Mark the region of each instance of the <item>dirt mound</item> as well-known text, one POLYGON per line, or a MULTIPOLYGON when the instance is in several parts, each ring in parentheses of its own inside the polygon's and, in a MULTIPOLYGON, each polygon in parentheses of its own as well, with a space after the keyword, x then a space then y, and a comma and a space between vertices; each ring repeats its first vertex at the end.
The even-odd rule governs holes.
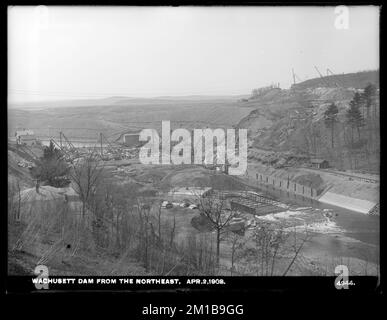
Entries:
POLYGON ((137 175, 135 179, 140 182, 147 183, 157 183, 159 182, 166 176, 167 172, 161 168, 158 168, 154 169, 150 169, 138 175, 137 175))
POLYGON ((335 87, 337 82, 341 86, 345 88, 363 88, 369 83, 373 83, 379 86, 379 73, 378 69, 373 71, 368 71, 353 73, 326 76, 322 78, 315 78, 304 81, 292 86, 293 88, 297 89, 301 89, 321 87, 323 85, 329 85, 335 87))
POLYGON ((191 168, 186 170, 181 170, 177 172, 173 172, 164 179, 160 185, 162 189, 166 190, 177 187, 210 187, 217 190, 245 190, 246 186, 242 183, 238 181, 231 176, 203 168, 191 168))
POLYGON ((318 99, 323 100, 330 100, 334 101, 343 100, 351 100, 354 94, 354 91, 348 89, 340 88, 336 88, 316 87, 318 88, 310 89, 306 89, 309 94, 315 95, 318 99))

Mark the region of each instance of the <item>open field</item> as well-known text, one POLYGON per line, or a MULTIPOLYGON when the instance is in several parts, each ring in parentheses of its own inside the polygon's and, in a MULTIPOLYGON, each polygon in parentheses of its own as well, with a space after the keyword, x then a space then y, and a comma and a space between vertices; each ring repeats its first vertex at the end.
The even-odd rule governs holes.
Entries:
POLYGON ((99 106, 44 108, 35 110, 10 108, 8 115, 8 128, 9 136, 13 135, 16 129, 29 128, 33 130, 38 137, 59 136, 60 130, 69 138, 98 139, 100 131, 113 140, 118 139, 123 132, 137 131, 147 128, 160 128, 162 119, 171 121, 171 128, 184 128, 188 129, 199 128, 231 128, 235 125, 253 109, 246 107, 240 107, 236 101, 232 99, 227 100, 212 100, 206 101, 198 100, 184 101, 176 100, 157 101, 147 100, 142 103, 123 100, 118 104, 110 104, 99 106))

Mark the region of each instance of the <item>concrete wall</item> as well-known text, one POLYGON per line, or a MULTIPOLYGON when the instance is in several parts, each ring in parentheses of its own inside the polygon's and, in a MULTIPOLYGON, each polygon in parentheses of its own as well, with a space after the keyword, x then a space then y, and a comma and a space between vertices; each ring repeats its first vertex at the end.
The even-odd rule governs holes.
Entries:
POLYGON ((328 191, 318 200, 322 202, 333 205, 338 206, 351 210, 367 214, 377 203, 375 202, 368 201, 337 194, 328 191))
POLYGON ((367 214, 374 208, 377 203, 376 201, 370 201, 364 200, 342 195, 329 191, 320 196, 323 190, 321 189, 316 189, 296 183, 290 180, 280 178, 270 175, 266 175, 251 169, 248 169, 246 174, 250 182, 258 185, 265 185, 271 188, 273 187, 278 190, 282 190, 293 194, 317 200, 332 205, 367 214))
POLYGON ((293 182, 293 181, 276 177, 270 175, 266 175, 255 170, 247 169, 246 173, 248 177, 251 182, 256 182, 257 185, 261 184, 273 187, 277 189, 287 191, 287 192, 303 196, 309 198, 315 199, 319 194, 319 190, 293 182))

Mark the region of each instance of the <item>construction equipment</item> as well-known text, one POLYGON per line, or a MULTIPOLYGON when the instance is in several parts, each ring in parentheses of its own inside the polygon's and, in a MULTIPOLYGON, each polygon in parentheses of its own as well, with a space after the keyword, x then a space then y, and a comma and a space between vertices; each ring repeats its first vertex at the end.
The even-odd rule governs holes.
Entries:
MULTIPOLYGON (((65 141, 69 147, 70 150, 74 152, 78 151, 76 149, 69 139, 65 136, 63 132, 60 132, 60 136, 64 138, 65 141)), ((62 138, 59 139, 62 140, 62 138)))
MULTIPOLYGON (((335 75, 328 67, 327 69, 327 76, 329 76, 329 72, 332 76, 336 76, 335 75)), ((341 88, 339 87, 343 87, 337 80, 337 78, 334 82, 336 86, 336 87, 341 88)))
POLYGON ((329 84, 321 73, 317 67, 318 66, 314 66, 314 67, 318 73, 324 84, 328 87, 330 86, 329 84))
POLYGON ((99 138, 100 144, 100 154, 103 159, 109 160, 109 157, 111 157, 115 159, 115 160, 119 160, 122 159, 122 151, 121 146, 120 144, 116 142, 112 142, 102 133, 100 133, 100 140, 99 138), (106 154, 104 157, 103 153, 104 142, 105 142, 106 154))
POLYGON ((72 156, 71 152, 70 152, 64 148, 62 144, 58 144, 53 138, 49 140, 51 142, 57 147, 58 147, 62 154, 61 158, 63 158, 67 160, 72 160, 72 156))

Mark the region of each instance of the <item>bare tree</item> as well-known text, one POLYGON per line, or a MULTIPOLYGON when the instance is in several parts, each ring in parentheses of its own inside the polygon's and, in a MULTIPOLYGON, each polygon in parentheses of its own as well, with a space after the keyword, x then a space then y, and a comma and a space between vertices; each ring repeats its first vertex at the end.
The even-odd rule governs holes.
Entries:
POLYGON ((307 227, 303 232, 301 237, 298 236, 299 234, 296 230, 292 232, 293 236, 293 241, 290 246, 291 248, 290 254, 291 256, 291 260, 283 274, 283 276, 286 276, 289 271, 300 255, 301 251, 304 246, 306 242, 310 240, 312 236, 308 231, 307 227))
POLYGON ((242 236, 234 232, 230 232, 229 239, 229 240, 231 244, 231 268, 230 272, 232 277, 234 273, 236 268, 235 269, 235 264, 237 261, 239 257, 239 253, 244 246, 245 242, 245 241, 242 236))
POLYGON ((201 215, 208 220, 212 227, 216 233, 216 255, 217 263, 219 266, 220 254, 220 244, 222 239, 221 237, 228 229, 231 223, 233 218, 237 216, 237 212, 230 210, 226 207, 226 200, 222 199, 215 194, 212 194, 204 197, 199 195, 198 199, 198 207, 201 215))
POLYGON ((95 193, 97 187, 101 180, 104 169, 99 157, 96 153, 92 152, 86 156, 73 165, 70 175, 75 186, 75 190, 78 194, 82 203, 82 216, 84 218, 87 207, 90 203, 91 198, 95 193))
POLYGON ((150 262, 152 242, 154 234, 154 231, 152 223, 153 218, 151 214, 151 204, 143 199, 139 198, 137 200, 137 209, 139 221, 139 231, 138 233, 140 257, 143 262, 146 272, 150 271, 150 262))
POLYGON ((281 261, 281 267, 285 269, 282 274, 284 277, 289 272, 291 268, 297 260, 305 243, 310 239, 310 235, 306 229, 301 238, 298 232, 285 229, 282 225, 278 226, 263 221, 254 231, 251 238, 255 248, 248 249, 250 255, 255 260, 256 268, 255 268, 257 276, 272 276, 276 273, 280 273, 280 271, 276 269, 276 265, 281 261))
POLYGON ((176 223, 176 218, 174 214, 173 221, 173 225, 171 229, 170 236, 170 247, 172 247, 174 242, 175 235, 176 223))

